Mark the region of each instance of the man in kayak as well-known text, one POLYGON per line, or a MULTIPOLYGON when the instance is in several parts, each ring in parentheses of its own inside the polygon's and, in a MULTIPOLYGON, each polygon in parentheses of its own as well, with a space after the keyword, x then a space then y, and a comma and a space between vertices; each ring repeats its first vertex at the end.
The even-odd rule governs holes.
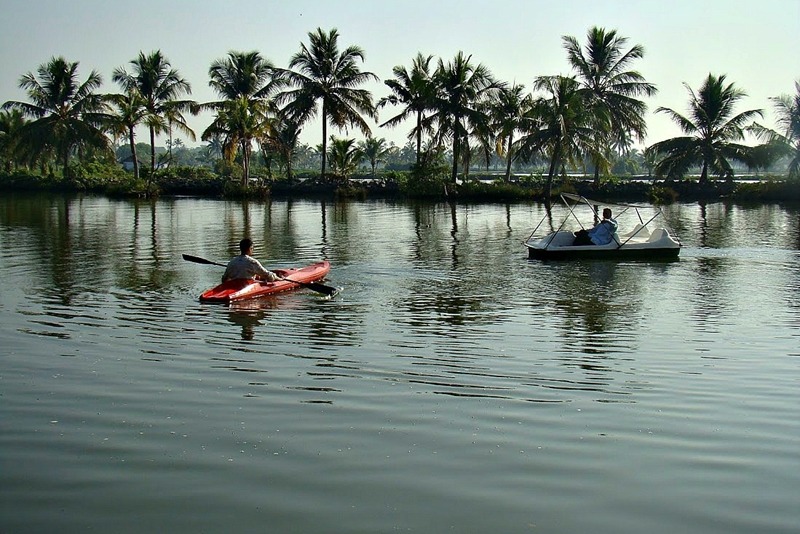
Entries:
POLYGON ((611 242, 614 234, 617 230, 619 224, 612 217, 612 210, 606 207, 603 211, 603 220, 588 231, 583 229, 575 233, 575 239, 572 246, 595 245, 604 245, 611 242))
POLYGON ((264 268, 260 262, 252 256, 253 250, 253 243, 251 239, 245 238, 238 244, 242 254, 231 259, 222 278, 222 282, 239 278, 254 278, 260 280, 272 282, 279 279, 278 275, 264 268))

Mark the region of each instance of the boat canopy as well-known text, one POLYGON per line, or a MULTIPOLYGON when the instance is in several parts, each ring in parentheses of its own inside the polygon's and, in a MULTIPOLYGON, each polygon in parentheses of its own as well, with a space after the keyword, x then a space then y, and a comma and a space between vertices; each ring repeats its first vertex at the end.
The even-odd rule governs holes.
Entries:
MULTIPOLYGON (((637 221, 631 230, 619 236, 615 235, 617 247, 621 248, 636 237, 648 233, 647 227, 656 219, 663 216, 662 210, 656 205, 646 206, 604 201, 596 201, 580 195, 571 193, 561 193, 560 196, 568 212, 559 225, 550 235, 551 241, 559 232, 563 230, 570 219, 574 219, 581 228, 585 229, 584 224, 576 213, 576 207, 585 206, 589 208, 595 221, 601 219, 600 206, 615 208, 614 219, 617 220, 624 215, 631 212, 635 215, 637 221)), ((527 242, 536 235, 543 222, 548 218, 547 213, 526 240, 527 242)), ((666 228, 665 221, 659 225, 666 228)))

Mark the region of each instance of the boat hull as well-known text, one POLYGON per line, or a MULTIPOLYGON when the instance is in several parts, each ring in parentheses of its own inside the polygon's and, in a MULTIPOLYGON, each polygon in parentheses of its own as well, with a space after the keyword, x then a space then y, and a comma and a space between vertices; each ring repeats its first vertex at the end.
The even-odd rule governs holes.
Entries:
POLYGON ((322 261, 301 268, 279 269, 273 271, 279 276, 290 280, 278 280, 274 282, 263 282, 251 279, 236 279, 225 282, 202 293, 198 299, 202 302, 230 303, 253 299, 286 291, 297 289, 303 286, 292 281, 307 283, 315 282, 324 278, 330 270, 330 262, 322 261))
POLYGON ((618 260, 633 260, 671 261, 679 258, 680 248, 649 249, 624 248, 615 250, 601 249, 584 250, 590 247, 576 247, 553 249, 541 249, 528 247, 528 259, 547 260, 568 260, 591 259, 618 260))
POLYGON ((681 246, 665 229, 659 229, 645 239, 625 239, 615 235, 615 240, 606 245, 599 245, 577 246, 572 245, 575 236, 570 232, 560 231, 540 239, 532 238, 525 242, 529 255, 529 259, 552 260, 592 259, 621 260, 635 259, 640 260, 667 261, 678 259, 681 246))

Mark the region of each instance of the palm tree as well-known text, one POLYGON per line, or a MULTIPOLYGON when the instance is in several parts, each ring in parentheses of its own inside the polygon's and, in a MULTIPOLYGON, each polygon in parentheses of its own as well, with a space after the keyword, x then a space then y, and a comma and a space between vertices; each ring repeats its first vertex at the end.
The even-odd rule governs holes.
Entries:
MULTIPOLYGON (((646 81, 638 71, 628 70, 631 62, 644 56, 644 48, 638 44, 625 51, 627 38, 617 35, 615 30, 607 31, 603 28, 593 27, 588 31, 585 49, 571 36, 562 37, 570 65, 577 73, 577 77, 590 96, 589 103, 602 116, 597 131, 602 149, 607 152, 613 147, 623 152, 629 149, 633 140, 643 141, 646 135, 646 104, 636 97, 652 96, 657 93, 656 87, 646 81)), ((602 158, 594 154, 595 172, 595 185, 599 185, 599 174, 602 158)))
POLYGON ((393 94, 380 99, 377 104, 378 109, 387 105, 406 105, 399 114, 379 125, 393 127, 398 125, 410 116, 414 115, 416 119, 416 125, 412 130, 408 138, 416 137, 416 162, 419 166, 422 143, 424 113, 432 109, 435 87, 430 70, 430 66, 433 56, 419 53, 412 61, 411 73, 403 66, 394 66, 393 71, 395 79, 385 80, 385 84, 390 88, 393 94))
POLYGON ((115 136, 124 136, 130 145, 133 162, 134 177, 137 181, 140 177, 138 157, 136 149, 135 132, 135 128, 140 124, 147 114, 146 104, 138 92, 130 92, 123 94, 114 94, 106 95, 108 102, 112 104, 116 110, 110 117, 109 124, 109 128, 115 136))
POLYGON ((472 131, 488 130, 489 117, 482 104, 495 91, 502 87, 502 84, 496 81, 487 67, 482 64, 472 65, 470 56, 466 56, 459 51, 452 61, 445 64, 440 58, 434 77, 434 81, 437 90, 433 102, 434 113, 424 122, 436 125, 438 140, 442 142, 447 139, 452 140, 453 159, 451 181, 456 184, 459 158, 468 152, 468 137, 472 131))
POLYGON ((223 157, 223 139, 219 136, 214 135, 205 141, 207 141, 207 143, 203 149, 203 155, 204 159, 210 162, 223 157))
POLYGON ((209 86, 213 88, 222 99, 233 100, 243 96, 252 99, 266 99, 272 97, 281 84, 280 80, 275 77, 276 70, 272 62, 265 58, 258 51, 244 52, 230 51, 226 58, 214 61, 209 70, 209 86))
POLYGON ((364 52, 359 46, 350 46, 340 52, 338 44, 339 33, 335 28, 327 33, 319 28, 314 32, 309 33, 310 45, 301 44, 301 50, 291 57, 288 70, 282 70, 281 74, 292 88, 279 95, 281 102, 286 102, 283 112, 291 120, 300 125, 317 115, 317 101, 321 102, 322 136, 322 151, 321 178, 325 179, 327 156, 327 127, 329 122, 337 128, 357 127, 365 135, 372 133, 362 115, 375 119, 376 115, 371 93, 358 87, 369 81, 378 79, 373 73, 360 71, 356 61, 364 61, 364 52))
POLYGON ((27 122, 22 112, 18 109, 0 111, 0 162, 5 170, 9 172, 18 165, 19 159, 15 154, 15 148, 21 127, 27 122))
POLYGON ((68 62, 62 57, 53 57, 50 61, 39 66, 37 74, 27 73, 20 78, 19 87, 26 90, 31 102, 8 101, 3 106, 4 110, 17 110, 34 120, 25 124, 18 130, 17 149, 26 151, 30 163, 53 154, 60 163, 66 178, 69 157, 77 150, 95 148, 111 152, 111 142, 100 128, 107 118, 104 98, 94 92, 102 85, 102 77, 94 70, 83 83, 79 83, 77 74, 78 62, 68 62))
POLYGON ((552 194, 552 184, 555 173, 569 165, 574 167, 578 165, 585 154, 597 152, 597 138, 594 133, 598 118, 587 106, 587 95, 574 77, 556 76, 541 76, 534 81, 534 90, 544 91, 546 95, 536 98, 526 116, 525 132, 518 142, 518 152, 529 158, 540 152, 550 158, 547 181, 547 193, 548 199, 552 194))
POLYGON ((371 168, 371 174, 374 179, 375 176, 376 168, 378 163, 383 161, 389 151, 389 147, 386 142, 385 138, 375 139, 377 138, 369 137, 367 139, 359 143, 359 148, 362 152, 365 159, 369 161, 371 168))
POLYGON ((205 103, 201 108, 215 110, 217 114, 215 119, 202 135, 204 142, 216 136, 222 136, 226 158, 231 162, 238 151, 241 155, 243 168, 242 185, 248 187, 250 171, 250 161, 253 140, 268 135, 272 127, 272 121, 277 109, 272 97, 281 86, 281 80, 275 76, 275 67, 270 61, 264 58, 257 52, 228 52, 227 57, 213 62, 209 70, 209 86, 215 89, 221 101, 205 103))
POLYGON ((716 76, 709 74, 698 92, 694 92, 688 85, 684 84, 690 94, 688 118, 668 108, 660 107, 655 112, 666 113, 682 130, 687 136, 673 138, 653 144, 648 150, 662 156, 654 168, 657 175, 671 178, 684 175, 692 166, 702 165, 700 183, 708 182, 709 172, 719 176, 733 178, 732 160, 753 166, 756 162, 757 151, 752 147, 736 142, 743 140, 745 124, 757 116, 763 116, 761 109, 750 110, 734 115, 735 105, 747 94, 732 84, 726 84, 726 75, 716 76))
POLYGON ((243 171, 242 186, 247 187, 249 183, 250 171, 250 164, 253 140, 266 136, 272 125, 268 105, 261 101, 251 101, 244 97, 240 97, 236 99, 224 101, 223 105, 217 108, 217 114, 212 122, 202 134, 202 141, 209 141, 217 137, 223 139, 223 154, 226 160, 233 161, 237 153, 241 154, 243 171))
POLYGON ((295 123, 285 119, 277 121, 275 125, 261 141, 264 148, 264 152, 270 152, 276 155, 279 160, 279 164, 283 166, 285 170, 288 183, 293 182, 292 165, 299 147, 299 141, 300 127, 295 123))
POLYGON ((520 131, 525 123, 525 116, 533 102, 531 96, 524 94, 524 86, 515 84, 510 87, 506 87, 499 90, 489 104, 493 130, 497 132, 497 143, 496 150, 499 156, 506 156, 506 165, 505 180, 510 181, 511 168, 514 157, 513 145, 515 132, 520 131))
POLYGON ((335 176, 339 177, 346 182, 348 178, 357 168, 364 156, 363 151, 357 145, 354 139, 344 139, 331 136, 331 140, 328 157, 330 158, 332 172, 335 176))
POLYGON ((767 141, 768 146, 773 147, 778 154, 788 156, 790 160, 788 169, 790 178, 800 178, 800 81, 795 81, 795 94, 791 96, 785 95, 769 98, 773 102, 777 119, 778 131, 767 128, 755 122, 750 128, 758 137, 767 141))
POLYGON ((126 93, 138 93, 144 101, 147 112, 144 121, 149 130, 151 150, 151 178, 156 166, 155 135, 163 133, 170 133, 173 126, 182 131, 194 141, 195 135, 184 119, 183 112, 190 111, 196 107, 196 102, 176 99, 184 94, 191 94, 191 87, 188 81, 182 78, 177 70, 173 69, 167 58, 158 49, 147 56, 141 51, 137 58, 129 62, 133 71, 129 73, 121 66, 113 71, 112 79, 120 85, 126 93))

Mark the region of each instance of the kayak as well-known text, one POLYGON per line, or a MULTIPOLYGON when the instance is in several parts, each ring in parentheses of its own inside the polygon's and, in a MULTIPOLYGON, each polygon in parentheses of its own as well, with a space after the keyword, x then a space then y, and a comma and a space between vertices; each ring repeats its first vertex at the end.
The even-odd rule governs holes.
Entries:
POLYGON ((279 280, 272 282, 264 282, 252 279, 235 279, 227 281, 202 293, 199 298, 201 302, 217 302, 228 303, 251 299, 286 291, 300 288, 305 284, 315 282, 324 278, 330 270, 330 263, 326 260, 300 268, 278 269, 272 271, 284 280, 279 280))

